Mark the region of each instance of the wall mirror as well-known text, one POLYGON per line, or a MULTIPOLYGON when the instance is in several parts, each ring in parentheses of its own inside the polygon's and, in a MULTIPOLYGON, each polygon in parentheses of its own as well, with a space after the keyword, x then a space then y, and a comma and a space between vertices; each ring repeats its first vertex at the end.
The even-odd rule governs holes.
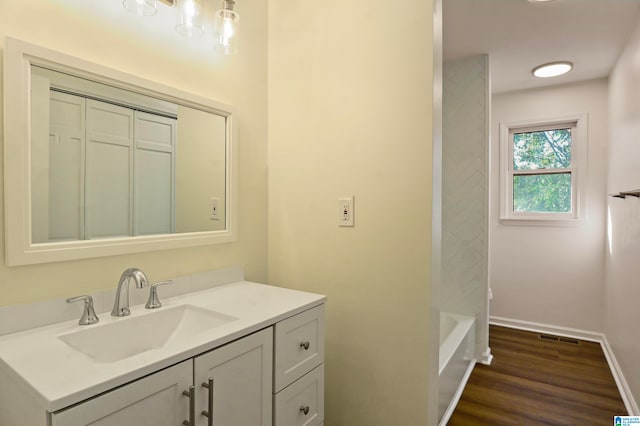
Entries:
POLYGON ((235 211, 234 116, 230 107, 208 99, 8 37, 5 44, 4 85, 6 261, 8 265, 32 264, 234 241, 235 211))

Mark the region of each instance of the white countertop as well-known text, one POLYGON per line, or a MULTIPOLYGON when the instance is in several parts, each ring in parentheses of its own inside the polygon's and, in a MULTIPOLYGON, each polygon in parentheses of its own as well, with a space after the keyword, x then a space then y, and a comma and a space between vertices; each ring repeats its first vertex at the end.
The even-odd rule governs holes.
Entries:
POLYGON ((155 310, 144 309, 143 305, 131 307, 131 318, 151 314, 155 311, 187 304, 215 311, 238 319, 198 334, 187 340, 173 345, 169 344, 115 362, 99 362, 65 344, 56 336, 89 327, 98 327, 127 319, 112 317, 108 312, 100 314, 100 323, 87 326, 80 326, 77 319, 7 335, 0 337, 0 368, 14 379, 38 400, 43 409, 53 412, 207 351, 264 328, 284 319, 325 302, 325 296, 243 281, 162 300, 163 307, 155 310))

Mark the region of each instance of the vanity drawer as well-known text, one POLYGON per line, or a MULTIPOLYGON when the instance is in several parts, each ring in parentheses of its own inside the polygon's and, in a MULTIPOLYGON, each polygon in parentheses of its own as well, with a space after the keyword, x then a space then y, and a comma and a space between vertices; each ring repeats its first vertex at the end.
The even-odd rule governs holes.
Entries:
POLYGON ((323 421, 324 405, 324 365, 320 365, 286 388, 274 396, 274 426, 316 426, 321 425, 323 421))
POLYGON ((324 305, 321 305, 280 322, 275 325, 275 358, 274 381, 274 393, 278 392, 314 368, 323 363, 324 359, 324 305))

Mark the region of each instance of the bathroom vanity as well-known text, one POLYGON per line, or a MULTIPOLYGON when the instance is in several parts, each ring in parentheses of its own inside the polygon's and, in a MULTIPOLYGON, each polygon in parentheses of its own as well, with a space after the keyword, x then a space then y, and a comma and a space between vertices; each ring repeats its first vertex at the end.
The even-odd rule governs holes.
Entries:
POLYGON ((81 326, 76 319, 7 335, 0 337, 0 425, 66 426, 85 425, 223 425, 268 426, 322 425, 324 409, 324 296, 243 281, 165 299, 159 309, 144 309, 143 305, 131 307, 131 316, 117 318, 103 311, 97 324, 81 326))
MULTIPOLYGON (((6 36, 4 47, 4 103, 12 108, 4 108, 6 265, 16 266, 227 243, 236 240, 237 195, 236 114, 232 106, 40 46, 6 36)), ((194 275, 186 279, 188 286, 169 286, 173 296, 151 304, 129 307, 129 289, 124 287, 120 304, 123 276, 116 293, 105 291, 68 300, 85 301, 86 306, 101 297, 97 324, 93 315, 71 319, 65 299, 22 306, 0 306, 0 426, 149 425, 213 425, 219 426, 320 425, 323 421, 324 296, 238 280, 209 285, 194 275)))

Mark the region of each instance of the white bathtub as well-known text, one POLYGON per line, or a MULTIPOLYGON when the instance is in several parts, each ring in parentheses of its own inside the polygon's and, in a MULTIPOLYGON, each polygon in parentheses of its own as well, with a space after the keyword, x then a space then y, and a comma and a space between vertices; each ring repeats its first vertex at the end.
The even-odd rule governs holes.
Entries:
POLYGON ((445 425, 456 406, 471 371, 475 363, 475 321, 473 317, 443 312, 440 316, 439 377, 439 390, 438 417, 441 425, 445 425))

